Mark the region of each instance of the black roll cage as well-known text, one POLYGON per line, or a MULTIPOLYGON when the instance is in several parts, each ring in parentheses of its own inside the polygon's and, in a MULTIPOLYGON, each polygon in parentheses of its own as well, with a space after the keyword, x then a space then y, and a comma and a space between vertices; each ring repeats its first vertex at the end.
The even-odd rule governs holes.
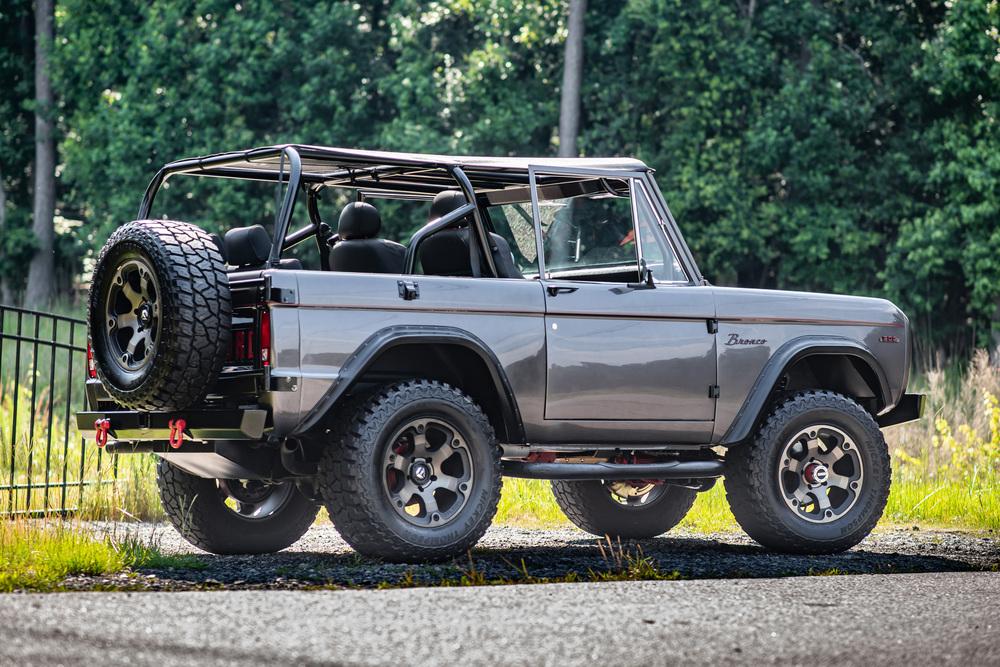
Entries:
MULTIPOLYGON (((467 201, 462 207, 424 226, 412 235, 405 258, 404 272, 413 273, 418 246, 430 235, 470 220, 470 260, 477 252, 481 261, 472 265, 484 264, 489 275, 497 276, 485 206, 505 203, 516 198, 527 202, 530 193, 557 190, 574 193, 582 186, 580 177, 605 178, 609 176, 641 178, 654 196, 653 204, 665 218, 668 236, 678 241, 679 258, 694 283, 705 282, 652 176, 652 171, 640 161, 627 158, 488 158, 399 153, 292 144, 288 144, 182 159, 164 165, 149 183, 139 208, 138 219, 148 219, 159 188, 172 176, 182 174, 277 183, 277 209, 272 245, 266 266, 277 268, 282 252, 315 235, 324 269, 328 268, 329 248, 324 237, 329 234, 319 216, 317 198, 325 187, 348 187, 357 191, 359 200, 375 194, 400 199, 429 198, 446 189, 461 191, 467 201), (289 233, 299 190, 306 194, 310 225, 289 233)), ((536 221, 537 243, 542 242, 536 221)), ((604 182, 587 187, 609 187, 604 182)))
MULTIPOLYGON (((146 189, 137 215, 137 219, 147 219, 159 189, 172 175, 189 174, 223 178, 275 181, 280 191, 282 184, 288 183, 277 209, 272 246, 267 263, 269 267, 278 267, 282 252, 315 235, 321 228, 317 202, 319 192, 335 180, 358 188, 364 177, 372 180, 364 186, 382 192, 413 196, 434 194, 443 189, 418 183, 393 184, 388 188, 377 187, 385 177, 400 176, 406 171, 397 166, 339 170, 317 175, 303 173, 301 150, 295 146, 280 146, 269 148, 181 160, 167 164, 158 171, 146 189), (300 187, 306 192, 310 225, 288 233, 300 187), (277 156, 279 168, 275 171, 236 166, 277 156), (285 179, 285 162, 290 173, 285 179), (402 185, 405 189, 395 190, 402 185)), ((470 239, 470 255, 479 251, 493 277, 498 275, 492 253, 480 250, 488 247, 488 235, 472 183, 458 165, 441 165, 436 169, 445 168, 467 200, 465 205, 425 225, 412 236, 405 257, 405 273, 413 273, 418 245, 429 236, 453 225, 471 215, 475 239, 470 239)), ((328 263, 328 248, 319 241, 322 263, 328 263)))

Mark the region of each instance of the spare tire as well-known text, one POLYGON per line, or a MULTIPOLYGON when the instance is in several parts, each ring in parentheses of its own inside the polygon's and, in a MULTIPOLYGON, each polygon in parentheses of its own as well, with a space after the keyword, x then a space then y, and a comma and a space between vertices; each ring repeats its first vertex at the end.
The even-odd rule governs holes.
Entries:
POLYGON ((99 379, 113 399, 122 406, 135 410, 180 411, 201 400, 220 372, 229 346, 231 319, 231 299, 225 265, 220 249, 210 234, 189 223, 165 220, 142 220, 129 223, 114 232, 100 253, 91 284, 88 316, 90 340, 99 379))

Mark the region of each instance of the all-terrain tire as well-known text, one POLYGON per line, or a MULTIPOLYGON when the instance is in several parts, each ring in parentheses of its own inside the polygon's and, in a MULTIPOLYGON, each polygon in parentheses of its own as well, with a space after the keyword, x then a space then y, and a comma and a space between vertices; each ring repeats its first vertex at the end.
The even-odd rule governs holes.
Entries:
POLYGON ((567 518, 580 529, 594 535, 635 539, 651 538, 667 532, 678 524, 692 507, 697 495, 695 490, 677 486, 666 485, 651 492, 659 494, 643 506, 627 506, 617 502, 603 481, 552 481, 551 486, 556 502, 567 518))
POLYGON ((210 234, 189 223, 165 220, 142 220, 129 223, 114 232, 100 253, 93 276, 88 309, 89 337, 93 350, 98 376, 108 392, 118 404, 135 410, 178 411, 188 407, 201 399, 221 371, 230 342, 231 300, 225 264, 218 246, 210 234), (124 283, 117 283, 126 264, 137 267, 140 275, 148 268, 156 288, 137 296, 138 285, 126 293, 142 302, 137 308, 140 318, 129 310, 136 302, 122 301, 124 283), (142 345, 143 363, 136 362, 124 349, 127 339, 141 331, 144 320, 151 337, 142 345), (123 327, 114 313, 115 307, 141 329, 123 327))
POLYGON ((284 482, 277 488, 283 495, 283 501, 265 516, 250 518, 242 516, 225 504, 225 497, 216 480, 194 476, 161 458, 157 467, 157 482, 163 508, 172 524, 185 539, 202 550, 217 554, 252 554, 276 552, 295 543, 312 526, 320 506, 302 494, 293 482, 284 482))
POLYGON ((465 393, 445 383, 426 380, 413 380, 386 385, 373 393, 352 399, 340 412, 339 422, 319 463, 319 489, 333 524, 343 538, 362 555, 394 562, 434 562, 464 554, 483 536, 496 512, 501 488, 500 450, 492 426, 480 407, 465 393), (456 516, 442 525, 416 526, 404 519, 394 506, 384 485, 383 461, 399 428, 415 420, 435 417, 447 420, 458 430, 468 450, 473 477, 464 502, 456 516))
POLYGON ((886 441, 872 415, 850 398, 828 391, 800 392, 777 406, 765 420, 753 441, 730 449, 726 456, 725 488, 730 507, 737 521, 749 536, 764 546, 777 551, 814 554, 839 552, 855 546, 871 532, 883 513, 891 483, 891 465, 886 441), (844 513, 823 524, 808 521, 787 505, 783 497, 778 470, 790 441, 797 434, 815 424, 829 424, 848 436, 857 452, 864 473, 852 505, 845 505, 844 513))

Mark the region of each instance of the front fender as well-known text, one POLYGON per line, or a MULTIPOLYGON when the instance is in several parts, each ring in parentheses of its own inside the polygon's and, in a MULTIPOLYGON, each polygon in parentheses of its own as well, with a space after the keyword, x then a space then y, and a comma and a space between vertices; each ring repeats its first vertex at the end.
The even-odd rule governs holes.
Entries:
POLYGON ((875 388, 876 395, 882 406, 892 405, 891 390, 884 369, 869 349, 857 340, 839 336, 817 335, 806 335, 789 340, 776 350, 760 372, 732 423, 719 444, 727 445, 737 443, 747 438, 758 421, 774 386, 787 369, 801 359, 815 355, 844 355, 857 358, 867 365, 877 378, 879 387, 875 388))

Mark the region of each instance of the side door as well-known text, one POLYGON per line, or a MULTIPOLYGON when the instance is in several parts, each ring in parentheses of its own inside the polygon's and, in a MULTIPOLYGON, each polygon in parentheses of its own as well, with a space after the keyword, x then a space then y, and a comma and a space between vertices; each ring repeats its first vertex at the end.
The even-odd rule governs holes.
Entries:
POLYGON ((624 428, 646 434, 643 439, 708 442, 715 417, 716 349, 710 322, 716 317, 712 291, 691 280, 643 181, 646 174, 605 171, 565 172, 548 167, 531 170, 532 206, 541 245, 539 255, 544 259, 542 281, 545 291, 546 369, 545 418, 548 423, 567 422, 590 425, 593 438, 612 437, 624 428), (600 187, 584 182, 561 188, 542 185, 546 176, 594 178, 600 187), (640 280, 642 261, 653 272, 652 286, 640 280))

